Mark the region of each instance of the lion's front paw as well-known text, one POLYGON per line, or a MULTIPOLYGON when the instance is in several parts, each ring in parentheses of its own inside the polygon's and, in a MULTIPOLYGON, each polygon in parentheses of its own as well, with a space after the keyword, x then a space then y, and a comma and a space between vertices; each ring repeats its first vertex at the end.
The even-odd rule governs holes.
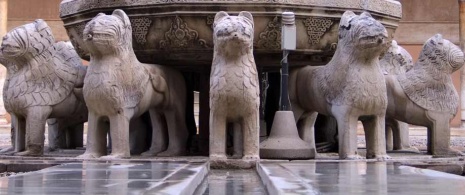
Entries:
POLYGON ((15 153, 15 155, 20 156, 39 156, 43 155, 43 151, 38 151, 26 150, 26 151, 15 153))
POLYGON ((246 161, 256 161, 260 160, 259 156, 257 155, 244 155, 242 159, 246 161))
POLYGON ((75 158, 82 159, 92 159, 99 158, 101 155, 102 157, 102 155, 94 153, 85 153, 83 154, 78 156, 75 158))
POLYGON ((178 156, 182 156, 186 155, 186 150, 180 149, 181 150, 175 149, 168 149, 168 150, 158 153, 157 156, 162 157, 169 157, 178 156))
POLYGON ((354 155, 347 155, 347 157, 341 159, 348 160, 359 160, 366 159, 361 156, 356 154, 354 155))
POLYGON ((125 154, 121 153, 112 153, 112 154, 104 156, 101 156, 100 159, 107 160, 112 160, 121 159, 130 158, 130 155, 125 154))
POLYGON ((142 153, 141 156, 155 156, 162 151, 164 150, 158 149, 151 149, 147 151, 142 153))
POLYGON ((371 157, 371 158, 375 159, 379 161, 383 161, 387 160, 392 159, 389 155, 383 154, 385 155, 375 155, 371 157))

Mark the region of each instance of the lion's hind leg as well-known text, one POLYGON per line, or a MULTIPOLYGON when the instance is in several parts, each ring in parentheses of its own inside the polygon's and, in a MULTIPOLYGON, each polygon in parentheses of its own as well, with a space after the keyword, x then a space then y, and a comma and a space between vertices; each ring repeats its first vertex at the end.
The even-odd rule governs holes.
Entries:
POLYGON ((317 112, 309 112, 302 114, 302 115, 297 124, 298 125, 298 129, 299 137, 304 141, 310 144, 312 150, 315 155, 317 153, 315 143, 315 132, 314 127, 318 114, 317 112))
POLYGON ((52 111, 52 107, 33 107, 28 110, 28 113, 26 119, 26 150, 22 152, 17 153, 14 155, 23 156, 38 156, 43 155, 44 149, 45 131, 45 127, 46 121, 48 117, 52 111))
POLYGON ((427 111, 427 115, 429 119, 430 119, 432 123, 431 128, 428 128, 428 152, 437 157, 448 156, 463 156, 463 153, 459 151, 450 148, 450 129, 449 122, 452 116, 449 114, 431 111, 427 111))
POLYGON ((166 156, 164 157, 173 156, 178 156, 185 155, 187 151, 186 152, 187 146, 188 132, 185 121, 185 113, 181 112, 181 108, 165 112, 165 115, 168 132, 168 138, 169 138, 167 150, 166 150, 156 155, 159 156, 166 156))
POLYGON ((367 159, 374 158, 381 160, 391 159, 386 153, 386 149, 385 128, 385 116, 383 115, 381 116, 372 116, 365 118, 362 121, 365 133, 366 145, 366 151, 367 149, 366 157, 367 159))
POLYGON ((164 118, 162 113, 158 112, 154 109, 150 109, 150 115, 152 127, 152 134, 151 145, 149 150, 140 154, 143 156, 154 156, 161 152, 166 150, 168 145, 168 132, 164 118))

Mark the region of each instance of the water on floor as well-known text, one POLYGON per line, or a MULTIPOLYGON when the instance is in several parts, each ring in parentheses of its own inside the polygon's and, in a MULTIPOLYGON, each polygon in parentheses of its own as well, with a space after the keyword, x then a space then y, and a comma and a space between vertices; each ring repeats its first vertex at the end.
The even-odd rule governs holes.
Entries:
POLYGON ((336 162, 308 162, 261 163, 258 170, 260 175, 266 184, 268 191, 272 194, 358 194, 403 194, 407 195, 416 194, 464 194, 465 190, 465 177, 445 173, 436 171, 411 167, 393 163, 381 162, 358 162, 354 161, 336 162))

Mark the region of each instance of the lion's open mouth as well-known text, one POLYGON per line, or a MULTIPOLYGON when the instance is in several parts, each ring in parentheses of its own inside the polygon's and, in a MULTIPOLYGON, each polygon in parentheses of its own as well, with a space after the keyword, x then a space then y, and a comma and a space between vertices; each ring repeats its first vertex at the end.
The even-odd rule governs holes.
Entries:
POLYGON ((19 53, 21 51, 21 47, 17 45, 13 45, 6 43, 5 43, 1 45, 0 50, 3 53, 7 55, 13 55, 19 53))
POLYGON ((450 55, 448 56, 448 60, 450 64, 450 65, 453 69, 455 71, 462 67, 465 62, 465 57, 462 51, 459 49, 452 48, 450 51, 450 55))
POLYGON ((373 36, 366 36, 359 38, 359 44, 365 48, 371 48, 379 46, 386 43, 386 39, 387 37, 383 35, 377 35, 373 36))

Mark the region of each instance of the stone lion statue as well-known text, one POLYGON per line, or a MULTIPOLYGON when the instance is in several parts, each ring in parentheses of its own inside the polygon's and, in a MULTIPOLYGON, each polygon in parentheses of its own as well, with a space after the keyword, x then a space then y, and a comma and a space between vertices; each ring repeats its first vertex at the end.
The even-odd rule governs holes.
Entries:
POLYGON ((332 59, 326 66, 320 67, 308 66, 291 71, 289 85, 289 92, 293 110, 298 123, 306 125, 299 125, 299 133, 304 140, 315 146, 313 127, 316 112, 333 117, 337 120, 339 145, 339 159, 360 159, 357 149, 357 121, 361 120, 364 126, 367 143, 367 158, 387 159, 384 128, 385 124, 385 111, 387 106, 386 87, 383 74, 379 65, 380 54, 384 51, 386 46, 387 32, 383 25, 377 21, 367 12, 357 15, 350 11, 346 11, 342 16, 339 26, 339 39, 336 51, 332 59))
POLYGON ((254 25, 252 15, 248 12, 240 12, 238 16, 230 16, 225 12, 221 11, 216 14, 214 21, 213 39, 214 41, 214 53, 210 81, 210 159, 219 161, 227 159, 226 152, 226 129, 227 123, 235 123, 234 135, 242 135, 239 139, 235 139, 234 143, 236 150, 241 149, 244 151, 235 151, 236 154, 243 154, 242 159, 249 161, 254 161, 259 159, 259 104, 260 104, 258 75, 253 55, 253 47, 254 25), (236 146, 243 143, 243 147, 236 146))
POLYGON ((450 121, 455 115, 457 111, 459 103, 459 96, 453 85, 452 80, 450 75, 461 68, 465 61, 464 54, 456 45, 445 39, 438 33, 425 42, 419 58, 411 70, 403 74, 386 76, 386 80, 389 104, 387 110, 387 116, 410 124, 428 127, 428 152, 436 156, 443 156, 461 154, 460 152, 449 149, 450 140, 450 130, 449 125, 450 121))
MULTIPOLYGON (((394 39, 383 57, 380 60, 380 66, 382 70, 385 75, 397 75, 405 73, 413 68, 413 60, 411 56, 403 47, 399 46, 394 39)), ((410 146, 409 137, 409 124, 387 117, 386 120, 386 139, 387 147, 386 145, 388 151, 403 152, 420 152, 417 148, 410 146)))
POLYGON ((396 75, 405 73, 413 68, 413 61, 412 57, 403 47, 399 46, 395 40, 392 40, 390 46, 386 52, 385 52, 383 57, 380 60, 380 66, 382 70, 384 75, 392 74, 396 75))
POLYGON ((71 146, 82 146, 82 125, 86 120, 87 110, 79 92, 83 85, 84 77, 86 73, 86 67, 81 65, 81 61, 74 49, 69 43, 63 42, 56 43, 49 26, 42 20, 36 20, 35 22, 18 27, 7 33, 3 39, 0 52, 7 69, 7 78, 4 85, 4 96, 5 108, 12 116, 15 129, 15 151, 19 152, 17 155, 30 155, 34 156, 43 155, 45 126, 47 119, 65 120, 79 116, 81 120, 76 120, 67 125, 51 130, 51 148, 62 147, 64 143, 52 141, 61 133, 59 129, 64 130, 70 128, 78 132, 68 132, 75 137, 68 140, 71 146), (77 143, 81 139, 81 144, 77 143))
POLYGON ((153 136, 150 149, 141 155, 173 156, 185 154, 188 134, 185 121, 186 88, 183 76, 178 72, 169 68, 158 65, 140 63, 137 59, 132 46, 132 33, 130 20, 123 10, 116 9, 111 15, 99 14, 88 23, 84 30, 84 40, 91 55, 90 65, 84 81, 84 98, 89 108, 88 134, 86 151, 80 158, 96 158, 107 154, 106 147, 106 122, 108 121, 112 147, 111 154, 102 158, 130 158, 129 125, 131 120, 138 117, 149 110, 153 128, 153 136))

